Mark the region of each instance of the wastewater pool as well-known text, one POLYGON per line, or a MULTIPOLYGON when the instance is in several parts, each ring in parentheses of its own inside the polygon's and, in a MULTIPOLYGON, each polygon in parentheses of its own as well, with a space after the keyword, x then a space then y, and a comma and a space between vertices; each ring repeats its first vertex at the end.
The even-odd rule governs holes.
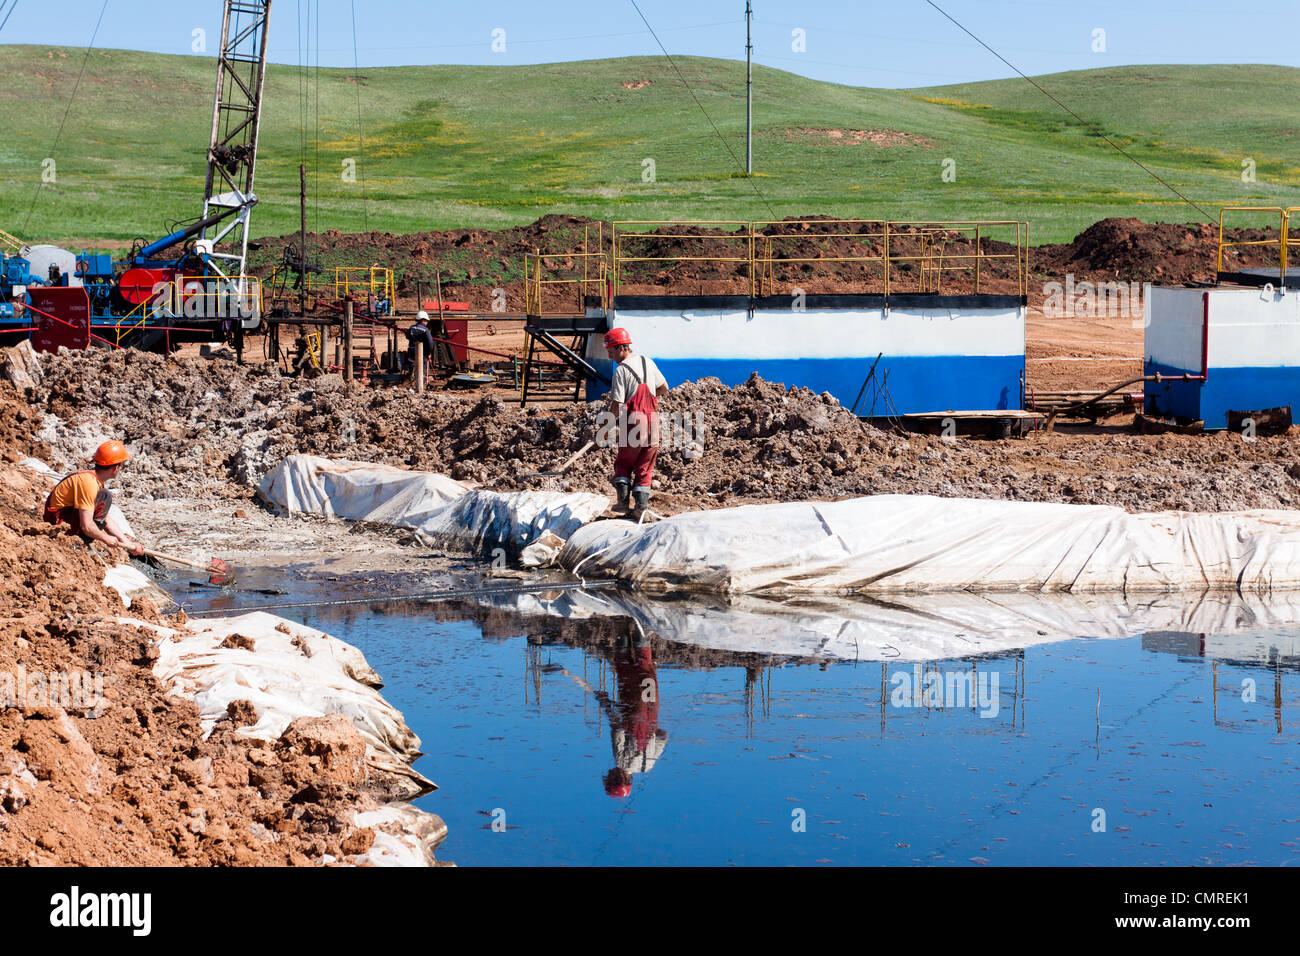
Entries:
MULTIPOLYGON (((1016 648, 1014 639, 961 656, 845 660, 796 645, 773 644, 788 653, 738 650, 757 630, 752 617, 716 607, 657 609, 658 632, 633 616, 558 616, 464 601, 308 607, 275 611, 358 646, 386 681, 383 691, 424 742, 418 769, 440 786, 416 804, 443 817, 450 832, 438 855, 462 865, 1295 865, 1300 858, 1296 630, 1231 625, 1230 641, 1189 630, 1161 630, 1097 640, 1033 632, 1038 643, 1016 648), (681 615, 709 622, 708 640, 682 642, 681 615)), ((373 593, 374 580, 308 584, 286 577, 287 601, 373 593)), ((238 608, 275 599, 199 593, 190 606, 238 608)), ((895 649, 909 634, 907 628, 886 633, 881 646, 895 649)))

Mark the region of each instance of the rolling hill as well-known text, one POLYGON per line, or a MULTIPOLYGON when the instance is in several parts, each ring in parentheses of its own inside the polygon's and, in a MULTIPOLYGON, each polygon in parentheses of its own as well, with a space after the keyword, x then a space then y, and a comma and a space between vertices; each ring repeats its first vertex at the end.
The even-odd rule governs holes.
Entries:
MULTIPOLYGON (((766 68, 754 68, 755 178, 738 175, 744 154, 744 64, 696 57, 676 60, 726 142, 725 146, 662 58, 628 58, 522 67, 418 67, 302 72, 290 65, 268 67, 253 233, 276 236, 298 228, 298 162, 308 164, 309 230, 406 232, 457 227, 495 228, 525 223, 551 212, 615 219, 769 219, 798 215, 906 219, 1027 219, 1033 242, 1062 241, 1107 215, 1186 223, 1206 218, 1020 79, 911 90, 882 90, 833 85, 766 68), (341 174, 354 161, 356 182, 341 174)), ((90 54, 75 102, 69 101, 85 51, 44 46, 1 46, 0 228, 31 241, 106 241, 163 235, 170 222, 199 212, 214 69, 213 59, 98 49, 90 54), (41 184, 45 159, 54 159, 55 182, 41 184)), ((1055 74, 1038 81, 1213 216, 1219 204, 1300 205, 1300 69, 1264 66, 1146 66, 1055 74), (1256 182, 1242 182, 1244 159, 1254 162, 1256 182)))

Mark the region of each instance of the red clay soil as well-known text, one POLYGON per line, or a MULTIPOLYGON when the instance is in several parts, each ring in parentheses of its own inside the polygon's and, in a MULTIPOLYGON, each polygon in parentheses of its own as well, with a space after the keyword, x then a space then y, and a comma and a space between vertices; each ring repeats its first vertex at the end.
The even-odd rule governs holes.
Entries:
MULTIPOLYGON (((273 745, 234 736, 235 727, 251 722, 251 706, 237 707, 204 741, 195 704, 166 694, 150 669, 158 654, 147 629, 115 620, 122 615, 179 628, 179 618, 162 619, 154 608, 138 600, 128 613, 115 592, 103 587, 104 558, 39 521, 34 511, 45 489, 27 470, 4 462, 0 466, 0 551, 6 558, 0 589, 5 614, 0 620, 0 865, 306 865, 366 852, 375 835, 351 824, 352 813, 379 805, 366 791, 365 744, 359 733, 342 717, 299 719, 273 745), (48 693, 50 675, 102 674, 103 703, 99 715, 86 715, 87 698, 48 693)), ((37 450, 22 429, 32 414, 6 383, 0 384, 0 416, 7 459, 37 450)))

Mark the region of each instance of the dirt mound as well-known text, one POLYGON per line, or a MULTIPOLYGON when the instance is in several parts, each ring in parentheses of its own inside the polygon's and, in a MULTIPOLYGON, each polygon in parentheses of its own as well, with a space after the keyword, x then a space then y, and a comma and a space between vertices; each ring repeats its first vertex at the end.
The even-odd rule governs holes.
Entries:
MULTIPOLYGON (((339 381, 314 383, 282 379, 272 367, 241 367, 221 359, 165 360, 136 353, 91 352, 47 357, 45 384, 31 395, 38 405, 66 416, 71 425, 47 429, 56 461, 110 433, 124 438, 137 456, 120 480, 136 508, 147 506, 148 497, 179 492, 219 499, 250 496, 262 474, 287 454, 300 452, 436 471, 495 490, 538 488, 608 491, 614 451, 600 447, 584 455, 563 478, 529 478, 527 473, 551 469, 596 435, 600 403, 525 409, 499 398, 344 387, 339 381)), ((1012 443, 902 435, 862 424, 830 396, 752 378, 734 389, 710 378, 674 387, 661 405, 663 416, 685 426, 659 455, 654 486, 661 506, 668 511, 756 502, 819 499, 887 493, 1112 504, 1136 511, 1172 508, 1201 511, 1300 506, 1295 436, 1244 441, 1239 435, 1145 436, 1123 433, 1038 435, 1012 443)))
MULTIPOLYGON (((426 300, 435 296, 435 275, 441 273, 444 299, 469 302, 474 311, 492 312, 494 288, 505 289, 507 311, 523 312, 522 256, 527 252, 570 254, 596 246, 597 222, 583 217, 548 215, 530 224, 496 231, 471 229, 401 235, 374 232, 347 236, 336 231, 307 235, 310 258, 358 265, 383 264, 395 269, 399 294, 412 304, 417 280, 423 282, 426 300)), ((1036 305, 1046 281, 1062 281, 1069 272, 1079 281, 1197 281, 1214 278, 1218 226, 1207 224, 1146 223, 1129 217, 1099 220, 1068 243, 1038 245, 1029 252, 1030 298, 1036 305)), ((785 294, 797 286, 807 293, 880 292, 884 281, 878 264, 840 261, 805 262, 812 257, 827 260, 879 257, 884 246, 868 234, 881 231, 882 222, 839 224, 821 215, 797 217, 805 225, 791 230, 788 219, 761 229, 760 254, 771 237, 769 281, 756 291, 785 294)), ((681 294, 748 294, 752 283, 744 261, 628 262, 620 291, 630 294, 671 291, 681 294)), ((723 242, 728 230, 685 225, 657 229, 644 240, 632 239, 623 254, 647 257, 744 257, 746 243, 737 237, 723 242)), ((974 239, 954 232, 933 233, 927 241, 914 229, 891 236, 891 255, 906 256, 942 251, 949 269, 975 251, 974 239)), ((1014 247, 1003 232, 980 238, 980 252, 995 257, 981 263, 981 291, 1016 293, 1014 247)), ((252 260, 252 271, 265 276, 298 241, 297 233, 265 240, 252 260)), ((1225 269, 1276 264, 1276 255, 1260 247, 1243 247, 1225 252, 1225 269)), ((920 259, 897 263, 890 277, 895 292, 922 291, 920 259)), ((808 130, 795 132, 827 136, 827 142, 874 142, 873 133, 890 145, 889 130, 808 130)), ((572 287, 547 286, 545 308, 574 309, 579 305, 572 287)), ((942 292, 973 292, 973 277, 965 268, 944 272, 942 292)), ((1275 229, 1231 229, 1224 238, 1246 241, 1278 237, 1275 229)), ((549 260, 557 275, 572 278, 583 275, 581 259, 549 260)), ((610 223, 602 224, 607 245, 610 223)))
MULTIPOLYGON (((39 864, 116 865, 286 865, 345 858, 358 841, 352 812, 379 804, 357 793, 363 786, 356 756, 365 749, 355 729, 309 720, 295 721, 269 752, 258 749, 258 742, 235 736, 236 721, 222 721, 205 741, 195 705, 165 693, 150 669, 157 656, 150 631, 115 620, 126 612, 116 594, 101 586, 105 563, 80 544, 36 521, 31 497, 16 493, 24 478, 13 466, 0 464, 0 547, 8 560, 0 591, 6 610, 0 632, 0 865, 39 864)), ((159 622, 156 613, 144 606, 131 608, 134 615, 159 622)))
MULTIPOLYGON (((1214 280, 1219 233, 1216 226, 1206 223, 1192 224, 1146 223, 1134 218, 1108 218, 1095 223, 1077 236, 1071 243, 1039 246, 1032 250, 1031 261, 1034 271, 1061 279, 1070 272, 1080 280, 1157 281, 1171 283, 1214 280)), ((1262 266, 1276 263, 1262 247, 1225 250, 1225 269, 1262 266)), ((1264 229, 1234 229, 1225 238, 1235 241, 1258 241, 1277 238, 1277 232, 1264 229)))

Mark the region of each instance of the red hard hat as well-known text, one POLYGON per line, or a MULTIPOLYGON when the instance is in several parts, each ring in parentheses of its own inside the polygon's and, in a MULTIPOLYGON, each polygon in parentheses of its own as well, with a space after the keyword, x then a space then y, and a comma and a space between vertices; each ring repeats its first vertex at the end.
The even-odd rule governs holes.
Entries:
POLYGON ((608 796, 615 798, 625 798, 631 794, 632 788, 631 775, 617 767, 607 772, 603 780, 605 792, 608 796))
POLYGON ((632 340, 629 332, 623 328, 615 328, 606 333, 604 337, 604 344, 606 348, 623 345, 630 345, 632 340))
POLYGON ((97 448, 93 459, 96 464, 103 467, 109 467, 123 463, 129 460, 130 456, 124 444, 118 440, 110 440, 103 443, 97 448))

